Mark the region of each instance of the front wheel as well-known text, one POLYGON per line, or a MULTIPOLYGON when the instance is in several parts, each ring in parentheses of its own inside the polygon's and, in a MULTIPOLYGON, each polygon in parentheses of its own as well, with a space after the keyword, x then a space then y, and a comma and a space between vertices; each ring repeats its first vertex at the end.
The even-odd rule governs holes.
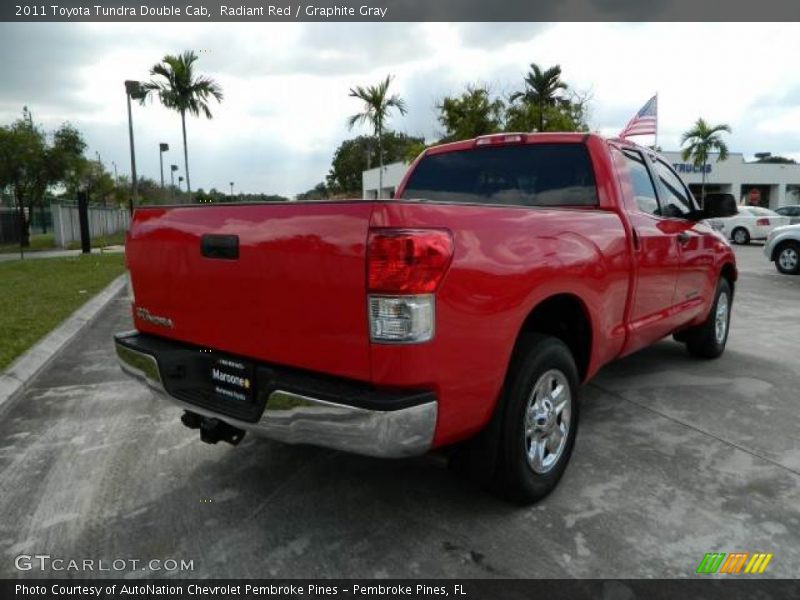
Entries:
POLYGON ((779 247, 775 255, 775 264, 777 269, 780 273, 796 275, 800 273, 800 243, 794 242, 786 242, 779 247))
POLYGON ((721 278, 718 284, 714 302, 706 320, 700 325, 680 332, 679 339, 686 342, 687 349, 691 355, 701 358, 713 359, 721 356, 725 349, 728 336, 732 303, 732 292, 730 284, 725 278, 721 278))
POLYGON ((579 380, 577 368, 569 348, 557 338, 538 334, 533 334, 520 341, 512 359, 503 400, 503 420, 500 432, 500 447, 497 484, 501 493, 516 502, 531 503, 543 498, 554 489, 564 472, 573 450, 577 431, 579 414, 578 393, 579 380))

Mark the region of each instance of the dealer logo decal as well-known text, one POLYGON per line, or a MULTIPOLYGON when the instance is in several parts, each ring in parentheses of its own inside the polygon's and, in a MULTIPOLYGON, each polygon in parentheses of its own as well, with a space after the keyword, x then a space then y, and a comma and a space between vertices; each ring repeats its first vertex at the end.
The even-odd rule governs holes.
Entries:
POLYGON ((773 553, 758 553, 738 552, 736 553, 706 553, 696 570, 697 574, 712 574, 716 573, 725 574, 762 574, 766 569, 773 556, 773 553))

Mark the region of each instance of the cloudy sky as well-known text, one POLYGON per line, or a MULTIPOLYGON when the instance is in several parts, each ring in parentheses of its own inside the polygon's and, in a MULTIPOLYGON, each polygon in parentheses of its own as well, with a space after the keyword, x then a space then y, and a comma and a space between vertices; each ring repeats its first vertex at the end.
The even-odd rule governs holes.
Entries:
MULTIPOLYGON (((362 130, 347 131, 346 118, 361 108, 347 93, 353 85, 374 83, 387 74, 395 75, 394 88, 408 103, 409 115, 392 119, 391 128, 432 140, 440 134, 434 105, 442 96, 458 92, 469 82, 487 82, 499 95, 517 90, 530 62, 562 65, 564 80, 575 88, 592 94, 590 126, 604 134, 615 134, 654 92, 659 94, 659 144, 666 150, 677 149, 680 136, 698 117, 731 124, 730 149, 750 155, 763 150, 800 159, 800 71, 795 62, 800 53, 800 24, 498 24, 404 23, 178 24, 0 23, 0 124, 10 123, 27 104, 37 121, 50 130, 67 120, 84 132, 92 158, 97 151, 110 170, 114 160, 120 173, 130 173, 124 79, 147 80, 149 68, 165 54, 194 49, 200 54, 199 71, 216 78, 225 91, 224 103, 212 107, 214 120, 190 119, 188 125, 192 187, 227 189, 230 180, 242 191, 294 195, 323 180, 337 144, 362 130)), ((156 104, 133 108, 139 174, 159 180, 158 142, 171 144, 166 161, 182 166, 180 118, 156 104)))

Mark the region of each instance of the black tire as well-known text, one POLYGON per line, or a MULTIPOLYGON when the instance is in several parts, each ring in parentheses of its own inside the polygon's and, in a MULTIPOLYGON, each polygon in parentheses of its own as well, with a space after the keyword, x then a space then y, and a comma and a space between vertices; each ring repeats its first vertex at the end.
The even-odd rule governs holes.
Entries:
POLYGON ((736 227, 731 233, 731 240, 735 243, 741 245, 746 245, 750 243, 750 237, 749 233, 746 228, 740 227, 736 227))
POLYGON ((722 355, 725 349, 728 337, 733 296, 730 284, 725 278, 720 278, 717 287, 714 302, 705 321, 700 325, 682 331, 677 335, 681 340, 685 341, 688 352, 693 356, 706 359, 714 359, 722 355), (724 324, 724 329, 720 335, 717 327, 718 323, 717 319, 723 296, 725 297, 724 324))
POLYGON ((449 465, 452 470, 498 495, 520 504, 530 504, 543 498, 554 489, 563 474, 572 452, 577 432, 579 412, 578 392, 579 380, 577 368, 571 353, 565 344, 556 338, 539 334, 528 334, 518 342, 510 364, 503 392, 489 425, 480 435, 456 448, 450 457, 449 465), (544 473, 535 473, 529 465, 525 453, 524 418, 529 394, 538 380, 550 370, 557 370, 563 374, 571 393, 570 421, 564 446, 556 463, 544 473))
POLYGON ((800 274, 800 243, 793 241, 787 241, 778 246, 774 253, 775 259, 774 261, 776 268, 780 273, 794 275, 800 274))

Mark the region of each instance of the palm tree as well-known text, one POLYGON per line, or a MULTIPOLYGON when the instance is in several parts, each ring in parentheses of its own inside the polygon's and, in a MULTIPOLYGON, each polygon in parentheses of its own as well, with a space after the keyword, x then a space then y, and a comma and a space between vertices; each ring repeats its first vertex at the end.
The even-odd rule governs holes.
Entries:
POLYGON ((348 126, 351 130, 356 124, 370 123, 378 143, 379 173, 379 188, 378 194, 379 198, 383 189, 383 163, 382 140, 384 129, 384 125, 391 109, 396 108, 402 116, 407 113, 406 103, 396 94, 389 96, 388 89, 392 79, 392 75, 387 75, 386 79, 374 86, 363 87, 359 86, 350 89, 349 96, 363 101, 363 111, 348 118, 348 126))
POLYGON ((715 151, 719 152, 718 161, 725 161, 728 156, 728 149, 720 134, 724 132, 731 133, 730 125, 724 124, 710 126, 703 118, 699 118, 691 129, 684 133, 681 140, 681 145, 690 144, 682 150, 682 157, 684 161, 692 160, 693 165, 702 167, 701 201, 704 205, 705 191, 706 168, 710 152, 715 151))
POLYGON ((525 78, 525 90, 511 95, 510 100, 514 102, 519 99, 538 108, 538 131, 544 131, 544 113, 546 107, 555 105, 565 100, 560 97, 560 92, 569 88, 561 79, 561 65, 556 65, 543 71, 535 62, 530 64, 531 69, 525 78))
POLYGON ((187 193, 191 193, 188 159, 188 153, 185 116, 187 112, 198 117, 201 112, 209 119, 213 118, 207 102, 212 98, 221 103, 223 96, 222 89, 213 79, 195 74, 193 66, 198 57, 193 51, 187 51, 179 55, 165 55, 161 62, 154 65, 150 71, 151 76, 162 78, 157 80, 152 80, 142 86, 145 93, 142 102, 152 93, 157 93, 162 104, 169 109, 175 110, 181 114, 187 193))

